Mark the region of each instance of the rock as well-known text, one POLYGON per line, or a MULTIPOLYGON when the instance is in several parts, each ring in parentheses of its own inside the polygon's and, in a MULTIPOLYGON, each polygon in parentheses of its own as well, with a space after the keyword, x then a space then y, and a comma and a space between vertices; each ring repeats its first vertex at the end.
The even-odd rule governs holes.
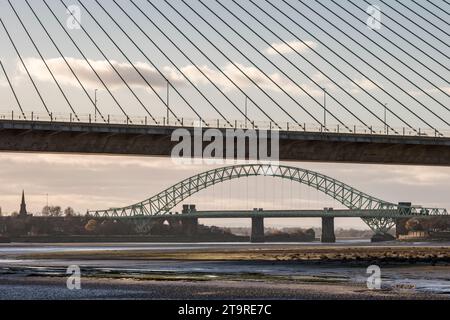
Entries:
POLYGON ((371 242, 379 242, 390 241, 394 241, 396 238, 393 236, 389 234, 376 234, 371 238, 371 242))

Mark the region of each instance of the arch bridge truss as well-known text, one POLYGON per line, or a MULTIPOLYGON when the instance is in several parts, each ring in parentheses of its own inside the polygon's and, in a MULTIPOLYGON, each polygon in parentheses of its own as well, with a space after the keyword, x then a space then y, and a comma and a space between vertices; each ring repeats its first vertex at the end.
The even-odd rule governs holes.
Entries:
POLYGON ((420 206, 399 205, 376 198, 358 190, 342 182, 320 173, 300 168, 280 165, 258 164, 245 164, 213 169, 188 178, 143 201, 126 207, 103 210, 88 211, 88 215, 95 217, 114 218, 139 218, 162 217, 170 214, 170 210, 194 194, 213 185, 226 181, 254 176, 261 176, 276 177, 293 181, 309 186, 331 197, 349 209, 354 210, 386 210, 386 212, 396 212, 395 217, 388 214, 384 217, 362 218, 365 223, 374 231, 378 233, 387 233, 395 224, 395 219, 398 215, 407 217, 416 216, 448 215, 447 209, 429 208, 424 208, 420 206))

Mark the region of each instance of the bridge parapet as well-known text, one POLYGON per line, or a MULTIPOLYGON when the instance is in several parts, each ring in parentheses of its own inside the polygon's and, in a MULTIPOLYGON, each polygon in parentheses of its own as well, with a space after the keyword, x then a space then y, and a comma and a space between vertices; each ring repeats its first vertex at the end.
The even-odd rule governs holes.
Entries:
MULTIPOLYGON (((71 113, 66 114, 60 113, 43 114, 31 112, 25 117, 12 111, 0 113, 0 125, 6 129, 21 128, 27 127, 31 124, 37 131, 40 128, 48 130, 48 126, 59 127, 60 129, 77 127, 79 128, 88 126, 92 127, 117 128, 121 126, 126 126, 129 128, 192 128, 198 126, 198 119, 181 118, 179 119, 169 119, 166 117, 157 117, 153 120, 146 116, 131 116, 127 117, 118 115, 107 115, 104 120, 91 114, 77 114, 78 119, 71 113)), ((268 121, 254 121, 236 120, 227 122, 222 119, 204 119, 204 126, 208 128, 223 129, 243 129, 278 130, 290 132, 329 133, 344 134, 365 135, 376 136, 438 138, 450 137, 450 130, 438 130, 426 128, 419 128, 415 130, 398 127, 393 130, 386 130, 386 126, 372 126, 370 130, 364 126, 351 126, 347 129, 341 125, 320 125, 312 123, 303 123, 301 126, 292 122, 279 123, 277 128, 274 122, 268 121)))

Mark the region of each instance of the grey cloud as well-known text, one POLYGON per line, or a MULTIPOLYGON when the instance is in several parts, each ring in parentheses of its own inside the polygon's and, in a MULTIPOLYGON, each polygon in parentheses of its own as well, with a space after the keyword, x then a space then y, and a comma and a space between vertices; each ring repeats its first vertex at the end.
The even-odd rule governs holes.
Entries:
MULTIPOLYGON (((92 89, 101 87, 100 82, 86 61, 69 57, 66 59, 83 84, 92 89)), ((99 75, 101 79, 113 89, 123 88, 124 84, 107 61, 101 60, 89 60, 89 62, 99 75)), ((67 66, 62 58, 46 59, 46 61, 58 80, 67 85, 78 86, 78 83, 67 66)), ((135 70, 133 66, 127 63, 122 63, 115 61, 111 61, 111 63, 127 82, 130 86, 137 87, 148 87, 147 84, 135 70)), ((151 85, 158 88, 166 87, 167 83, 157 70, 145 63, 137 62, 134 65, 151 85)), ((42 60, 35 58, 26 58, 25 62, 32 76, 41 81, 53 81, 42 60)), ((165 70, 169 81, 175 85, 184 85, 184 81, 176 73, 169 70, 165 70)), ((23 67, 18 65, 19 69, 23 73, 23 67)))
MULTIPOLYGON (((270 80, 274 81, 285 90, 294 95, 301 96, 306 94, 280 73, 268 74, 269 78, 255 67, 236 64, 239 69, 230 63, 221 67, 221 71, 240 87, 247 88, 255 86, 247 77, 251 78, 255 83, 263 89, 278 92, 282 91, 270 80), (239 70, 240 68, 246 75, 239 70)), ((90 89, 101 88, 101 84, 85 60, 67 57, 66 59, 82 82, 90 89)), ((125 86, 106 60, 88 60, 104 82, 112 89, 119 89, 125 86)), ((45 60, 56 77, 62 84, 78 87, 78 83, 61 57, 45 60)), ((116 70, 120 73, 130 86, 148 88, 146 83, 129 63, 122 63, 115 61, 111 61, 116 70)), ((165 88, 167 83, 161 75, 149 64, 137 61, 134 65, 151 85, 157 88, 165 88)), ((24 60, 33 78, 47 82, 53 81, 42 60, 31 57, 24 60)), ((200 70, 225 91, 236 90, 236 87, 218 70, 205 65, 199 66, 200 70)), ((209 81, 194 65, 189 65, 179 68, 195 85, 207 85, 209 81)), ((188 83, 185 77, 173 67, 165 66, 162 71, 171 83, 176 86, 186 86, 188 83)), ((307 83, 298 84, 313 96, 321 97, 324 92, 307 83)), ((26 73, 21 64, 17 62, 19 72, 23 77, 26 73)), ((321 76, 317 81, 325 83, 325 87, 331 85, 321 76)))

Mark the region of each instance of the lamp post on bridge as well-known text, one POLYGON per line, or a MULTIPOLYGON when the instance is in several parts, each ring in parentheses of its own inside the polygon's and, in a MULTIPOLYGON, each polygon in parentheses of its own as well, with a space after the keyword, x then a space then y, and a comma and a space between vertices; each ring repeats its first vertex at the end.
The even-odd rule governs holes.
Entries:
POLYGON ((248 103, 248 98, 246 95, 245 100, 245 128, 247 128, 247 119, 248 103))
POLYGON ((324 131, 326 131, 326 116, 327 112, 326 103, 327 92, 325 87, 323 88, 324 94, 324 101, 323 105, 324 109, 324 131))
POLYGON ((387 117, 387 103, 385 103, 384 106, 384 118, 385 134, 389 133, 388 132, 387 117))
POLYGON ((167 82, 167 108, 166 113, 167 125, 169 125, 169 103, 170 99, 169 101, 170 93, 170 84, 171 83, 167 82))
POLYGON ((96 122, 97 118, 97 104, 98 100, 97 99, 97 95, 98 89, 95 89, 94 94, 94 107, 95 105, 94 110, 94 122, 96 122))

